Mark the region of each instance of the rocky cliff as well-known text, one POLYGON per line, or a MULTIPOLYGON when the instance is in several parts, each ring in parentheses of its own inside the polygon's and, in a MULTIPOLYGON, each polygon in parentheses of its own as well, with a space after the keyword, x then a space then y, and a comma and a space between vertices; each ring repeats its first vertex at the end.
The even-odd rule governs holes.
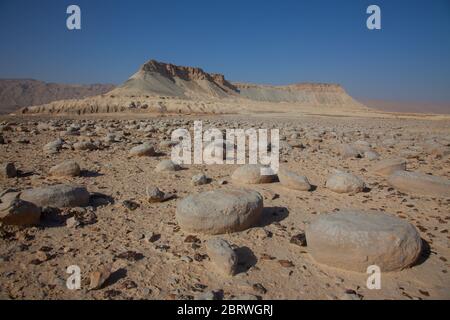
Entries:
POLYGON ((164 63, 152 60, 146 63, 129 79, 121 86, 112 92, 113 95, 131 96, 132 95, 154 95, 171 96, 189 98, 223 98, 228 96, 237 94, 237 89, 220 74, 213 74, 207 73, 200 68, 192 67, 179 66, 168 63, 164 63))

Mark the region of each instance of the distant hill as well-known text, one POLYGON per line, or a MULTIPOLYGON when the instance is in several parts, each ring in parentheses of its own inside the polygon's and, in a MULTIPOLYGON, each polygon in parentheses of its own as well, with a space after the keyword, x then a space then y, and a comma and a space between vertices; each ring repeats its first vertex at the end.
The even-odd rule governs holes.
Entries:
POLYGON ((87 97, 103 94, 112 90, 116 86, 109 84, 75 85, 66 84, 48 83, 41 81, 30 79, 0 79, 0 113, 9 113, 14 111, 23 107, 44 104, 59 100, 70 99, 81 99, 87 97))
POLYGON ((343 87, 337 84, 315 83, 302 83, 283 86, 261 85, 241 83, 237 83, 233 84, 238 88, 241 97, 256 101, 279 102, 288 102, 308 106, 352 107, 363 107, 363 105, 355 100, 349 95, 346 92, 343 87))
POLYGON ((446 114, 450 114, 450 102, 445 103, 445 102, 440 103, 438 102, 415 102, 397 101, 375 100, 370 100, 358 99, 363 103, 370 108, 389 112, 412 113, 423 113, 446 114))

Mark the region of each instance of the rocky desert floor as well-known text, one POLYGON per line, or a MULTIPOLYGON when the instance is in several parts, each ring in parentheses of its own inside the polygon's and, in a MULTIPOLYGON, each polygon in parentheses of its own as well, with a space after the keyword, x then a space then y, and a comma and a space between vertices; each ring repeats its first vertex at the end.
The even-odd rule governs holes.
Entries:
POLYGON ((384 177, 374 174, 372 168, 378 160, 394 158, 406 158, 408 171, 416 171, 450 179, 450 119, 444 117, 437 119, 419 118, 335 116, 276 114, 166 117, 110 114, 63 117, 30 116, 24 117, 5 117, 0 120, 4 144, 0 144, 0 163, 13 162, 18 171, 16 177, 0 179, 0 190, 23 190, 47 185, 66 184, 85 186, 91 195, 89 206, 82 208, 43 208, 40 224, 32 227, 1 225, 0 244, 0 296, 5 299, 200 299, 204 298, 243 299, 450 299, 450 198, 404 193, 389 185, 384 177), (407 221, 416 227, 424 243, 420 259, 411 267, 401 271, 382 273, 380 290, 369 290, 366 285, 368 274, 347 271, 316 263, 308 252, 308 246, 294 240, 304 233, 306 226, 320 215, 345 209, 378 210, 407 221), (203 127, 232 128, 278 128, 282 139, 280 157, 281 166, 307 177, 314 187, 311 191, 298 191, 287 188, 278 182, 242 186, 230 178, 239 165, 183 165, 183 170, 158 172, 154 169, 162 160, 170 159, 170 137, 172 130, 184 127, 191 130, 194 120, 203 120, 203 127), (211 263, 205 249, 205 241, 216 236, 189 233, 180 228, 175 218, 177 203, 186 196, 199 192, 240 187, 258 191, 265 198, 262 219, 248 230, 219 236, 232 245, 238 257, 238 269, 234 276, 222 276, 211 263), (344 170, 361 178, 367 186, 363 193, 336 193, 324 186, 333 169, 344 170), (49 174, 50 168, 66 160, 75 160, 83 170, 77 177, 57 177, 49 174), (379 159, 371 160, 366 157, 343 157, 338 150, 342 144, 363 146, 379 153, 379 159), (80 266, 82 281, 80 290, 70 290, 66 287, 67 267, 73 265, 80 266), (91 273, 107 265, 112 272, 99 289, 89 290, 91 273), (159 153, 154 156, 132 157, 128 151, 143 142, 151 142, 159 153), (146 187, 158 187, 161 191, 174 194, 174 198, 154 203, 147 201, 146 187), (202 185, 193 185, 192 177, 203 172, 211 181, 202 185), (63 140, 61 147, 50 150, 43 146, 59 138, 63 140), (91 142, 81 147, 79 141, 91 142))

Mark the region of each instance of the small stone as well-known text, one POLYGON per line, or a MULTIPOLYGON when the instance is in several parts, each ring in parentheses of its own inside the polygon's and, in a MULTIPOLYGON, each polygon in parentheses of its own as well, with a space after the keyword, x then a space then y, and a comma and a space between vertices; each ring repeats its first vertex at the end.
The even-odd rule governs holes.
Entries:
POLYGON ((213 291, 207 291, 202 293, 201 293, 197 295, 194 299, 197 300, 201 300, 205 301, 212 300, 217 300, 217 294, 213 291))
POLYGON ((90 273, 90 279, 89 290, 94 290, 101 289, 110 276, 111 274, 111 267, 108 265, 104 265, 106 266, 102 266, 95 271, 90 273))
POLYGON ((157 234, 153 232, 150 232, 144 235, 145 242, 146 241, 150 243, 153 243, 157 241, 161 238, 161 235, 159 234, 157 234))
POLYGON ((37 251, 35 255, 36 259, 42 262, 43 262, 47 261, 50 257, 50 255, 46 252, 40 250, 38 251, 37 251))
POLYGON ((291 261, 287 260, 278 260, 278 262, 281 266, 286 268, 290 268, 294 267, 294 265, 291 261))
POLYGON ((258 293, 263 295, 267 293, 267 289, 261 284, 259 283, 257 283, 252 286, 254 290, 258 293))
POLYGON ((157 203, 166 201, 171 199, 175 197, 175 195, 169 193, 167 194, 163 192, 157 187, 147 187, 146 189, 147 201, 151 203, 157 203))
POLYGON ((66 220, 66 226, 69 228, 76 228, 80 226, 81 224, 76 217, 71 217, 66 220))
POLYGON ((193 259, 191 257, 187 256, 183 256, 179 259, 184 262, 189 263, 193 262, 193 259))
POLYGON ((361 296, 352 290, 353 291, 347 291, 339 297, 339 300, 362 300, 362 296, 361 296))
POLYGON ((123 206, 129 210, 132 211, 137 210, 135 209, 139 208, 139 204, 134 201, 130 200, 124 200, 122 203, 123 206))
POLYGON ((15 167, 14 163, 10 162, 6 163, 1 164, 0 169, 0 177, 3 178, 13 178, 17 176, 17 171, 15 167))
POLYGON ((299 246, 306 247, 307 243, 306 241, 306 237, 305 233, 300 233, 291 237, 290 242, 291 243, 299 246))
POLYGON ((222 239, 218 238, 207 240, 206 245, 206 251, 212 263, 219 272, 220 273, 226 276, 232 276, 235 274, 237 266, 237 255, 228 243, 228 242, 222 239))

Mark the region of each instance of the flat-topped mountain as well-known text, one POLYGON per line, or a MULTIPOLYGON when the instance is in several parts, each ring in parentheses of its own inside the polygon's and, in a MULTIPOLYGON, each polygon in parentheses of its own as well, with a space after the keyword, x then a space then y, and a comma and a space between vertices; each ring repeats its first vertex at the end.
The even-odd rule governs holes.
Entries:
POLYGON ((22 107, 45 104, 56 100, 73 99, 80 99, 105 93, 113 89, 116 86, 109 84, 75 85, 51 83, 30 79, 0 79, 0 113, 7 113, 12 112, 22 107))
POLYGON ((343 87, 337 84, 311 83, 302 83, 283 86, 261 85, 242 83, 236 83, 234 84, 238 89, 241 97, 246 98, 251 100, 271 102, 288 102, 302 104, 312 106, 333 106, 337 107, 342 106, 364 106, 355 100, 349 95, 346 92, 343 87))
POLYGON ((243 98, 257 101, 276 102, 290 102, 312 105, 363 106, 350 97, 340 85, 334 84, 325 84, 303 83, 284 86, 261 85, 244 83, 232 83, 226 80, 224 75, 215 73, 207 73, 202 68, 181 66, 151 60, 146 63, 129 79, 122 85, 110 93, 116 95, 136 96, 145 95, 160 95, 187 98, 205 98, 209 99, 224 98, 243 98))

